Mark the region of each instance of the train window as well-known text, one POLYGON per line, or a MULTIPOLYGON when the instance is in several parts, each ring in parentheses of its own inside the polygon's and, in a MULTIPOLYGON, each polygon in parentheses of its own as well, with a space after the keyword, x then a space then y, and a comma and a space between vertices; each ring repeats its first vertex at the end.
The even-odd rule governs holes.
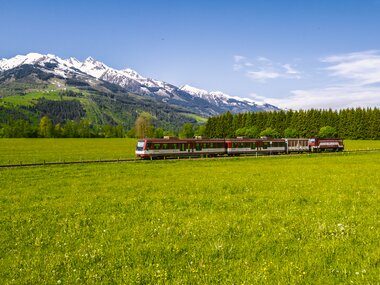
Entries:
POLYGON ((203 146, 203 148, 208 148, 208 144, 206 143, 204 143, 203 146))
POLYGON ((139 141, 137 144, 136 150, 138 151, 142 151, 144 147, 144 141, 139 141))
POLYGON ((154 144, 154 149, 157 150, 161 149, 161 144, 157 143, 154 144))
POLYGON ((173 148, 173 144, 164 144, 164 149, 172 149, 173 148))
POLYGON ((269 142, 263 142, 263 149, 267 149, 269 146, 269 142))
POLYGON ((182 144, 184 143, 180 144, 180 151, 185 151, 186 149, 186 144, 182 144))
POLYGON ((254 142, 252 143, 251 144, 251 149, 256 149, 256 143, 254 142))
POLYGON ((202 144, 200 143, 196 143, 196 150, 198 151, 202 150, 202 144))

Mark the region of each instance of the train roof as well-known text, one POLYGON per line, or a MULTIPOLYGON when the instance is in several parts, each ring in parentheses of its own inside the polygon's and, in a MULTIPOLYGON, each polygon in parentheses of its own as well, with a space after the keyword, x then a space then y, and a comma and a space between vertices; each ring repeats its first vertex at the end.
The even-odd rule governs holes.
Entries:
POLYGON ((230 139, 226 139, 226 142, 247 142, 264 141, 269 141, 280 142, 284 142, 285 140, 286 139, 276 138, 232 138, 230 139))
POLYGON ((203 139, 205 138, 199 139, 190 138, 188 139, 170 138, 169 139, 163 138, 148 138, 144 139, 140 139, 139 141, 144 141, 152 143, 182 143, 201 142, 223 142, 226 140, 224 139, 203 139))

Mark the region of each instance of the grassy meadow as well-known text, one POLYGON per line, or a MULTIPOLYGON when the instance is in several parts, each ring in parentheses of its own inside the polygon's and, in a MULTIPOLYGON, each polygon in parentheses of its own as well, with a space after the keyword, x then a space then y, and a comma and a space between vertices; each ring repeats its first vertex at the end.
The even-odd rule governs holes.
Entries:
MULTIPOLYGON (((96 139, 41 139, 26 139, 18 138, 16 139, 0 139, 0 164, 38 163, 48 162, 71 161, 89 160, 126 159, 135 158, 134 152, 137 140, 128 138, 96 139)), ((346 151, 355 150, 380 149, 380 141, 372 140, 360 140, 356 141, 352 140, 344 140, 346 151)))
POLYGON ((112 138, 106 139, 102 138, 96 139, 79 139, 75 138, 71 139, 66 138, 62 139, 38 139, 19 138, 15 139, 0 139, 0 164, 36 163, 66 161, 71 161, 109 159, 121 159, 134 158, 135 154, 136 139, 128 139, 112 138))
MULTIPOLYGON (((380 152, 355 154, 288 156, 253 158, 156 161, 82 165, 65 165, 4 169, 0 169, 0 284, 250 284, 378 284, 380 280, 380 174, 380 152)), ((118 157, 124 150, 121 143, 129 140, 113 140, 118 157)), ((45 153, 48 148, 41 148, 40 155, 45 153)), ((74 152, 79 151, 77 146, 70 149, 74 152)))
POLYGON ((345 150, 349 151, 356 150, 368 150, 375 149, 379 150, 380 148, 380 140, 344 140, 345 150))

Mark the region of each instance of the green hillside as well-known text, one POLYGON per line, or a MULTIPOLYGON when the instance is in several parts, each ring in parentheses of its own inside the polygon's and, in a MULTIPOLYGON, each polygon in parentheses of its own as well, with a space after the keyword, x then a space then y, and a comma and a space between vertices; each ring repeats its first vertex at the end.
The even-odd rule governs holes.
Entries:
POLYGON ((32 124, 36 125, 43 116, 48 116, 54 125, 58 123, 62 125, 71 120, 75 121, 86 120, 93 126, 110 125, 112 126, 121 125, 125 131, 131 129, 138 115, 143 112, 147 112, 151 114, 154 119, 154 125, 161 128, 178 130, 184 123, 191 123, 204 122, 204 119, 194 114, 189 114, 188 110, 184 110, 140 96, 129 93, 115 92, 102 86, 70 86, 62 84, 62 88, 56 88, 57 84, 54 85, 40 82, 27 82, 23 84, 19 81, 4 83, 0 85, 0 124, 6 124, 18 120, 24 120, 32 124))

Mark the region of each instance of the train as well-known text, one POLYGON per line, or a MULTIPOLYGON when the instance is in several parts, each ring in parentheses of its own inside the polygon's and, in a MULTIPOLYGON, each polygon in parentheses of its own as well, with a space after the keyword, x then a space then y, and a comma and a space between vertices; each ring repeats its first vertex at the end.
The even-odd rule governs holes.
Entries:
POLYGON ((188 139, 181 139, 174 137, 165 137, 158 139, 140 139, 137 143, 135 153, 136 156, 143 159, 164 158, 197 157, 237 156, 244 155, 262 155, 283 154, 308 152, 339 151, 344 151, 344 144, 342 139, 338 138, 257 138, 251 138, 241 137, 230 139, 207 138, 199 137, 188 139))

